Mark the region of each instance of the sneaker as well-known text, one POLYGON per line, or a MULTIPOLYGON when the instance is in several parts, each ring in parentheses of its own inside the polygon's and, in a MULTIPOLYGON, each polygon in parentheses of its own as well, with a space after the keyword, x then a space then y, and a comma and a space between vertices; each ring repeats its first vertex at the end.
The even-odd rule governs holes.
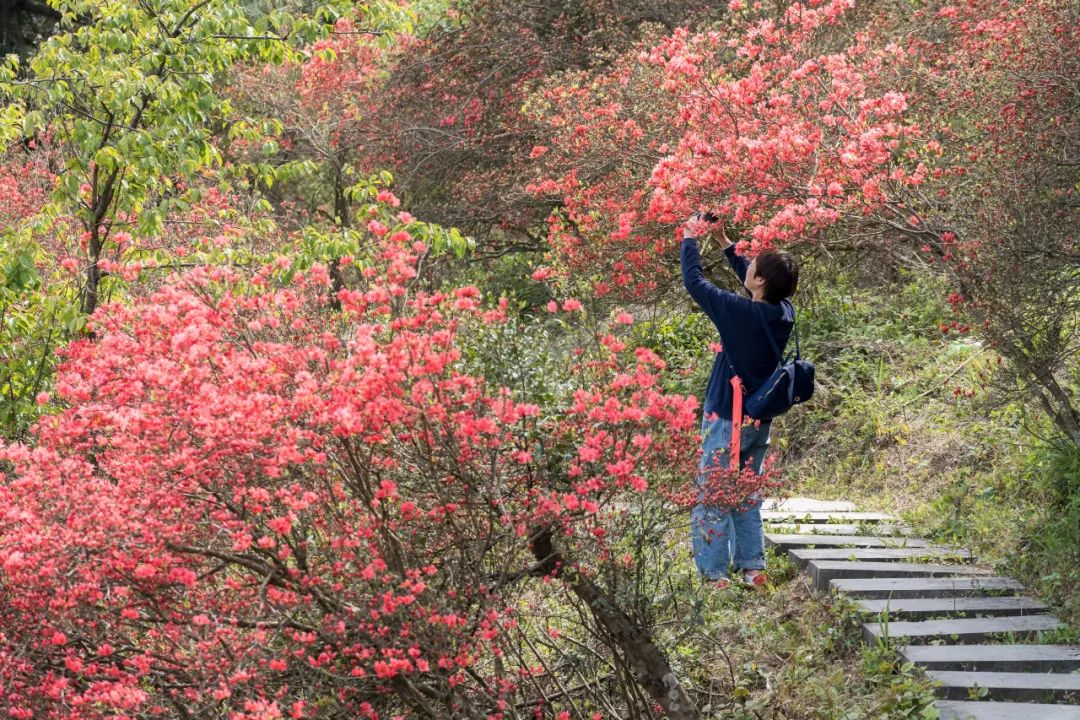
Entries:
POLYGON ((711 582, 712 587, 718 590, 724 590, 728 589, 731 585, 731 581, 726 578, 721 578, 711 582))
POLYGON ((744 572, 742 576, 743 584, 750 587, 763 587, 767 582, 767 577, 764 571, 756 570, 750 570, 744 572))

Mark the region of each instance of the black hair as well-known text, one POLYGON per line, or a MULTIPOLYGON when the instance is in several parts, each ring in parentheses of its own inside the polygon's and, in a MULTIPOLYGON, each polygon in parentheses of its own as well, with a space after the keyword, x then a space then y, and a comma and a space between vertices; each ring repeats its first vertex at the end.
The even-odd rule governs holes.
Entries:
POLYGON ((765 301, 772 303, 777 303, 793 295, 797 289, 799 274, 799 266, 792 254, 782 251, 760 253, 756 258, 755 273, 763 278, 765 290, 765 301))

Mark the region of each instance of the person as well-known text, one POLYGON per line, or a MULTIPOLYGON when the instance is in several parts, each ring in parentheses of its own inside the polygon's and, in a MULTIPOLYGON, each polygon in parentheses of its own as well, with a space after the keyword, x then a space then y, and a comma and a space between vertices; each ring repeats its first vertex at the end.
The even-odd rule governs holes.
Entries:
MULTIPOLYGON (((703 403, 702 456, 697 477, 698 497, 691 514, 693 557, 702 577, 725 588, 729 583, 728 563, 733 563, 738 577, 748 585, 757 586, 765 583, 764 533, 760 511, 761 497, 752 496, 736 509, 710 503, 704 489, 717 467, 728 467, 733 422, 743 423, 744 418, 732 418, 734 391, 731 380, 737 373, 748 396, 770 377, 781 361, 764 331, 771 332, 782 353, 794 327, 794 308, 790 300, 798 284, 799 267, 793 256, 785 252, 765 252, 750 260, 738 254, 722 228, 721 233, 723 252, 749 297, 721 289, 705 278, 694 230, 708 226, 699 214, 687 224, 681 246, 681 267, 684 284, 690 295, 715 325, 722 345, 714 360, 703 403)), ((760 475, 770 439, 771 421, 740 425, 739 468, 751 467, 760 475)))

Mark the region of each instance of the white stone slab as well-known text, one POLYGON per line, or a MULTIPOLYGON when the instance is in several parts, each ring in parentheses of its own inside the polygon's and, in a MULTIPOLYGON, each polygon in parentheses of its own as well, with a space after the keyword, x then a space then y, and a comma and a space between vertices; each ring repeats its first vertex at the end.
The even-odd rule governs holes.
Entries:
POLYGON ((940 670, 981 670, 1007 672, 1073 672, 1080 669, 1080 645, 993 644, 989 645, 917 645, 902 647, 899 651, 904 659, 925 668, 940 670))
POLYGON ((1032 598, 1017 596, 1005 597, 959 597, 896 599, 859 599, 856 604, 860 612, 874 616, 887 611, 890 617, 902 617, 906 619, 924 619, 933 617, 954 616, 1014 615, 1039 614, 1047 610, 1046 605, 1032 598))
POLYGON ((1015 701, 1066 702, 1073 700, 1080 702, 1080 675, 1068 673, 975 672, 930 670, 926 672, 928 679, 942 684, 934 690, 939 696, 954 700, 962 700, 970 697, 969 688, 986 688, 988 699, 1015 701))
POLYGON ((1010 593, 1022 591, 1024 587, 1014 579, 994 576, 984 577, 964 577, 856 578, 836 579, 830 580, 830 587, 833 591, 860 598, 891 598, 950 597, 1010 593))
POLYGON ((935 704, 941 714, 939 720, 1080 720, 1080 706, 1006 702, 939 701, 935 704))
POLYGON ((809 498, 796 497, 784 499, 768 498, 762 503, 762 511, 776 511, 788 513, 823 512, 849 512, 856 511, 857 507, 854 503, 846 501, 826 501, 809 498))
POLYGON ((969 565, 957 565, 926 563, 919 563, 824 560, 811 560, 808 565, 810 574, 816 587, 823 590, 828 588, 831 580, 841 578, 961 576, 990 575, 992 571, 969 565))
POLYGON ((920 640, 939 639, 954 643, 981 642, 989 635, 999 633, 1012 633, 1021 637, 1027 637, 1041 631, 1059 630, 1066 627, 1059 619, 1051 615, 1032 615, 1028 616, 1014 616, 915 621, 890 621, 885 628, 877 622, 863 624, 864 636, 868 643, 873 643, 886 636, 903 644, 907 640, 920 640))
POLYGON ((896 521, 896 516, 884 513, 870 512, 795 512, 766 510, 761 513, 764 522, 827 523, 840 523, 844 524, 885 522, 896 521))
POLYGON ((896 548, 915 547, 930 547, 930 543, 926 539, 911 537, 856 535, 786 534, 769 532, 765 534, 766 545, 780 549, 807 547, 811 546, 823 548, 828 547, 896 548))
POLYGON ((898 524, 886 523, 848 524, 804 523, 788 523, 782 522, 774 523, 766 522, 765 526, 767 531, 771 533, 811 534, 830 535, 857 535, 861 534, 878 536, 889 535, 913 535, 915 530, 898 524))
POLYGON ((939 560, 970 560, 970 552, 961 549, 942 547, 904 548, 798 548, 790 550, 788 555, 800 569, 811 561, 824 560, 843 560, 877 562, 897 562, 925 558, 939 560))

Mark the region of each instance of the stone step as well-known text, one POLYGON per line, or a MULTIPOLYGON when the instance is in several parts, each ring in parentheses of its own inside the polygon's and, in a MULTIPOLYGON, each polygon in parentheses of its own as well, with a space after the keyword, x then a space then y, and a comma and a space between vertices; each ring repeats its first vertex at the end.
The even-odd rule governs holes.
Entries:
POLYGON ((873 644, 887 636, 898 644, 907 644, 911 641, 922 641, 930 639, 940 639, 956 643, 982 643, 988 635, 999 633, 1011 633, 1015 636, 1025 638, 1033 636, 1038 632, 1062 629, 1066 627, 1059 619, 1051 615, 1031 615, 1027 616, 1007 616, 1001 617, 889 622, 885 628, 878 622, 863 623, 864 638, 868 644, 873 644))
POLYGON ((878 562, 858 562, 834 560, 811 560, 808 565, 815 587, 822 590, 828 588, 830 580, 844 578, 905 577, 968 576, 991 575, 989 570, 968 565, 953 565, 928 563, 878 562))
POLYGON ((803 568, 811 561, 843 560, 877 562, 896 562, 921 558, 970 560, 970 553, 966 550, 944 547, 926 547, 924 548, 817 548, 813 549, 801 548, 791 550, 787 553, 797 567, 803 568))
POLYGON ((857 601, 858 611, 865 614, 878 615, 887 611, 890 617, 902 617, 908 619, 923 619, 935 617, 964 615, 969 616, 1038 614, 1046 611, 1046 605, 1034 599, 1025 597, 955 597, 951 598, 881 599, 861 599, 857 601))
POLYGON ((1015 644, 1011 645, 930 645, 901 647, 899 652, 904 659, 928 669, 940 670, 1016 672, 1073 672, 1080 669, 1080 645, 1032 645, 1015 644))
POLYGON ((986 699, 998 700, 1080 704, 1080 675, 1067 673, 1021 673, 999 672, 973 672, 930 670, 925 673, 930 680, 942 683, 934 691, 941 697, 952 700, 963 700, 970 697, 969 689, 977 687, 987 689, 986 699))
POLYGON ((843 593, 856 598, 911 598, 966 597, 993 594, 1009 594, 1023 590, 1023 586, 1014 579, 994 576, 980 577, 939 578, 929 577, 894 578, 856 578, 836 579, 830 580, 830 587, 834 592, 843 593))
POLYGON ((796 497, 783 499, 767 498, 762 504, 762 511, 777 511, 785 513, 827 512, 852 512, 857 510, 856 504, 848 501, 826 501, 809 498, 796 497))
POLYGON ((872 512, 797 512, 764 510, 760 513, 764 522, 826 523, 835 523, 850 524, 859 523, 894 522, 898 519, 894 515, 872 512))
POLYGON ((1070 705, 1055 705, 1030 703, 1000 702, 940 701, 935 704, 940 713, 939 720, 1030 720, 1080 720, 1080 706, 1070 705))
POLYGON ((828 535, 857 535, 861 533, 878 536, 887 535, 904 536, 913 534, 915 530, 898 524, 880 523, 855 524, 799 523, 772 522, 765 525, 766 530, 771 533, 813 534, 828 535))
POLYGON ((897 548, 912 547, 930 547, 929 542, 924 539, 911 537, 890 537, 855 535, 830 535, 766 533, 765 538, 766 547, 774 547, 782 551, 792 548, 807 547, 843 547, 847 546, 868 548, 883 547, 897 548))

